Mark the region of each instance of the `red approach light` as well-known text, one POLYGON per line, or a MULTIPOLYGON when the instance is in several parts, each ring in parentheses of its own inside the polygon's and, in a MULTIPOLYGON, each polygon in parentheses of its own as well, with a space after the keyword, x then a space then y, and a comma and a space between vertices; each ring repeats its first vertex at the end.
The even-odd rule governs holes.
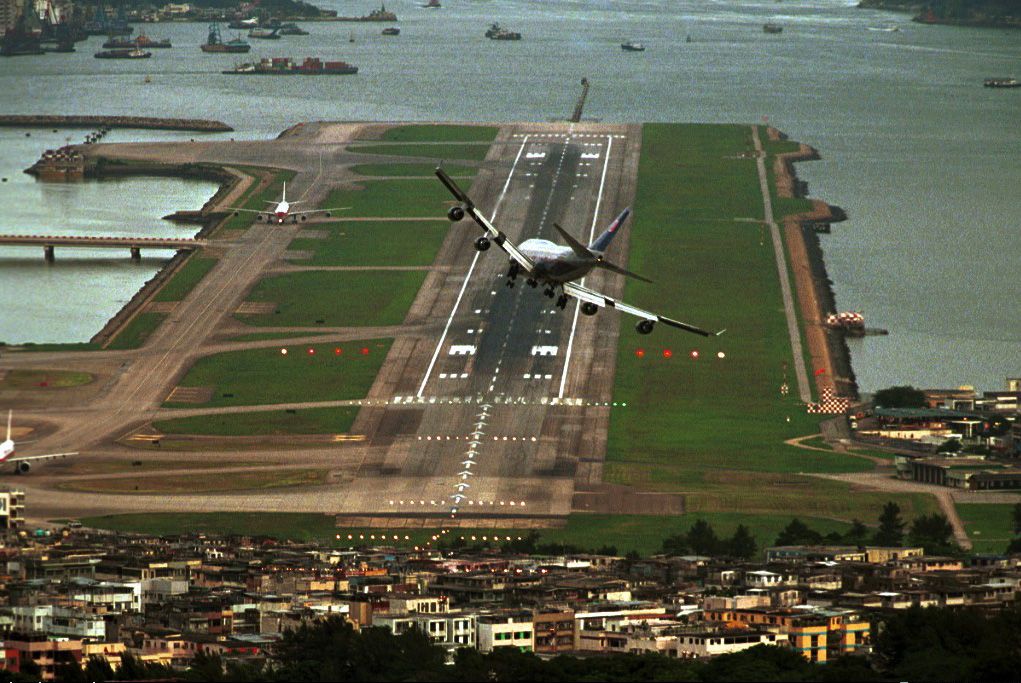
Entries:
POLYGON ((662 354, 664 358, 668 359, 672 358, 672 351, 669 349, 664 349, 662 353, 662 354))
POLYGON ((309 348, 308 350, 308 354, 310 355, 314 355, 315 353, 315 349, 313 348, 309 348))
POLYGON ((341 355, 342 353, 342 349, 338 347, 334 349, 335 356, 336 355, 341 355))
POLYGON ((700 354, 698 350, 692 350, 690 355, 693 360, 697 360, 698 359, 700 354))
POLYGON ((644 357, 645 353, 644 349, 640 348, 635 351, 635 353, 636 357, 640 359, 644 357))
POLYGON ((361 354, 364 355, 368 355, 369 353, 369 348, 367 347, 362 347, 360 351, 361 354))
POLYGON ((281 348, 280 352, 282 355, 286 355, 288 352, 287 348, 281 348))

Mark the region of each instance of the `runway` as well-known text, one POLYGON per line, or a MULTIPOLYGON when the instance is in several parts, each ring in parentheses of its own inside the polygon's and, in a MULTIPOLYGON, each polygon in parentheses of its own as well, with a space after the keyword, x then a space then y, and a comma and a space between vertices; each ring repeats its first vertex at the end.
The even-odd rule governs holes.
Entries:
MULTIPOLYGON (((331 448, 298 446, 273 455, 292 466, 329 467, 330 484, 255 493, 158 495, 88 494, 54 490, 26 478, 24 486, 40 515, 58 515, 124 511, 261 511, 333 513, 350 526, 497 523, 514 527, 555 522, 571 512, 576 490, 593 491, 601 482, 609 415, 611 403, 620 315, 607 310, 593 317, 579 315, 575 300, 564 310, 519 278, 516 287, 506 287, 507 256, 496 247, 482 254, 472 246, 480 231, 472 221, 462 221, 451 228, 402 326, 395 330, 391 350, 350 431, 365 439, 331 448)), ((555 240, 554 221, 586 243, 633 201, 641 141, 641 126, 565 123, 504 125, 468 191, 478 207, 517 243, 534 236, 555 240)), ((60 427, 46 443, 73 443, 98 455, 123 458, 138 457, 111 442, 147 421, 168 416, 161 403, 192 360, 225 347, 220 335, 233 324, 230 317, 258 277, 281 267, 286 247, 299 228, 257 225, 224 243, 221 261, 140 351, 73 355, 84 367, 105 361, 109 374, 97 396, 78 412, 36 410, 25 418, 53 419, 60 427)), ((267 143, 159 146, 159 153, 173 152, 182 160, 213 161, 223 155, 235 162, 269 160, 303 170, 294 180, 294 189, 324 196, 329 184, 351 181, 350 164, 364 162, 367 155, 346 153, 338 141, 352 138, 349 125, 314 124, 267 143), (324 174, 318 145, 329 159, 324 174)), ((623 289, 623 276, 598 271, 584 283, 617 298, 623 289)), ((626 267, 629 228, 614 241, 607 258, 626 267)), ((154 153, 151 147, 125 145, 123 153, 143 158, 154 153)), ((337 338, 366 332, 364 328, 334 329, 337 338)), ((202 455, 182 452, 182 469, 202 455)), ((448 206, 438 201, 435 215, 442 216, 448 206)), ((245 348, 277 343, 247 342, 245 348)), ((44 353, 38 363, 58 358, 44 353)))

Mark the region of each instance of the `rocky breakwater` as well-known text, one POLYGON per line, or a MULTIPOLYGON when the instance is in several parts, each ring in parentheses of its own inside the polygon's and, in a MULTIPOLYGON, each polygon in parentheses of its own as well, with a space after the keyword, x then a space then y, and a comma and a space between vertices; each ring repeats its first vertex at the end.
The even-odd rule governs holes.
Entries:
POLYGON ((200 119, 156 118, 148 117, 116 116, 53 115, 0 115, 0 125, 11 127, 47 127, 58 128, 65 127, 120 128, 175 130, 203 132, 232 132, 233 128, 219 121, 200 119))

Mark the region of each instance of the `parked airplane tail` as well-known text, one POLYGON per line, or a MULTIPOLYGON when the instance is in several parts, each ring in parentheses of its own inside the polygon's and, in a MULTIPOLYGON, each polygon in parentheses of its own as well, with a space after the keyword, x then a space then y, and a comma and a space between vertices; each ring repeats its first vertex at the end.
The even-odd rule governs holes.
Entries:
POLYGON ((625 208, 617 218, 610 224, 606 230, 589 245, 588 249, 595 252, 604 252, 609 246, 616 233, 630 214, 630 208, 625 208))

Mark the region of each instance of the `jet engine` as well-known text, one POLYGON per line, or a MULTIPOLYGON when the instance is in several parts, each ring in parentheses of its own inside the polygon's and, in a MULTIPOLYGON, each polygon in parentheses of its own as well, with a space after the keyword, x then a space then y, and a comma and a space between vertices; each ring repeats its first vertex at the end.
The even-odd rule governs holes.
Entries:
POLYGON ((457 222, 463 219, 465 214, 464 209, 460 206, 453 206, 448 211, 448 219, 452 222, 457 222))
POLYGON ((636 324, 636 331, 641 334, 648 334, 652 332, 655 324, 653 320, 644 319, 636 324))
POLYGON ((581 307, 581 311, 586 315, 595 315, 598 311, 599 308, 597 304, 590 302, 584 302, 581 307))
POLYGON ((26 461, 19 461, 15 467, 15 472, 18 474, 24 474, 28 473, 31 468, 30 463, 26 461))
POLYGON ((267 222, 267 218, 265 214, 260 213, 256 215, 256 221, 259 222, 267 222))

